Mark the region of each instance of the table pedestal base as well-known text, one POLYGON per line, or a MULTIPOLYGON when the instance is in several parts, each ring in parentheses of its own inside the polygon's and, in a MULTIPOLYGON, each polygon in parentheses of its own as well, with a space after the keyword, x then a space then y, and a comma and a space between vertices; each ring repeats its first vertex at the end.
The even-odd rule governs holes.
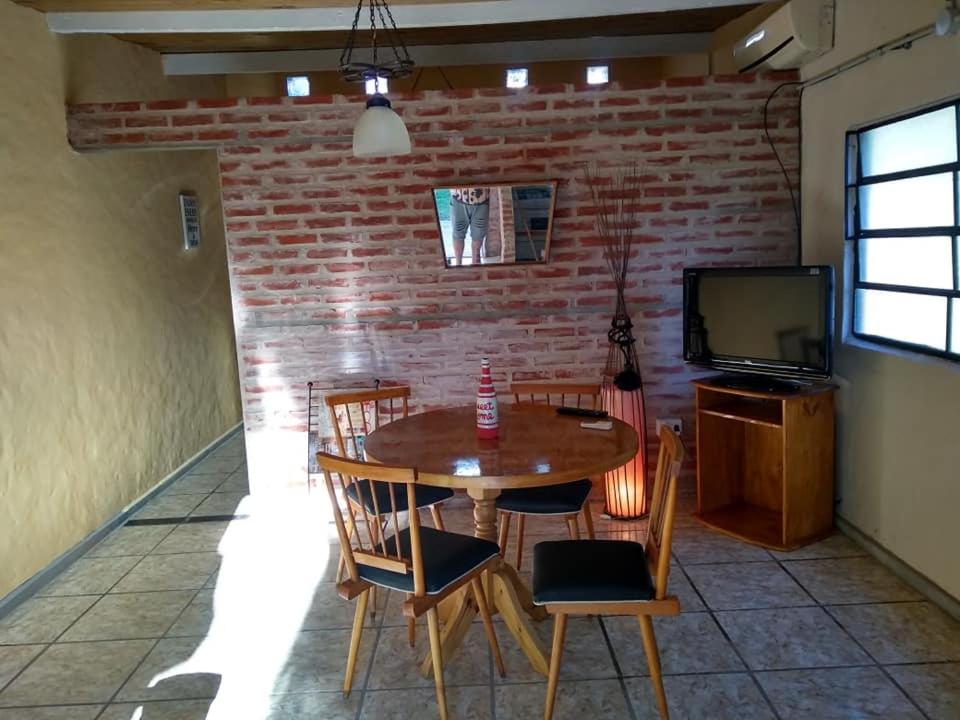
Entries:
MULTIPOLYGON (((542 621, 547 617, 546 611, 533 603, 531 592, 522 582, 516 570, 503 562, 498 569, 489 573, 484 583, 488 603, 492 614, 500 613, 507 628, 514 637, 536 671, 544 676, 548 675, 549 663, 548 656, 540 646, 529 620, 542 621)), ((460 645, 479 610, 473 597, 465 587, 442 602, 440 606, 440 612, 443 623, 441 638, 442 656, 446 662, 460 645)), ((500 493, 499 489, 472 489, 467 492, 474 501, 475 536, 497 543, 497 521, 496 498, 500 493)), ((432 674, 432 661, 429 653, 420 665, 421 672, 426 678, 432 674)))
MULTIPOLYGON (((544 609, 533 604, 529 590, 524 586, 514 568, 504 563, 498 570, 491 572, 484 582, 491 614, 500 613, 506 626, 528 658, 535 671, 546 676, 549 668, 549 657, 541 647, 528 618, 540 621, 548 616, 544 609)), ((475 601, 467 588, 463 588, 441 604, 441 613, 445 616, 441 636, 442 657, 446 663, 462 642, 479 610, 475 601)), ((432 676, 432 662, 429 652, 420 665, 421 674, 425 677, 432 676)))

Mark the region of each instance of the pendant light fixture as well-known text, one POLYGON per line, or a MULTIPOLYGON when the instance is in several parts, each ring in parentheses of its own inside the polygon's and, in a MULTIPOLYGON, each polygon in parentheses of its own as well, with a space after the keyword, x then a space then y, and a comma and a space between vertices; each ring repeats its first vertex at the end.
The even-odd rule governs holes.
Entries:
MULTIPOLYGON (((365 84, 368 80, 380 78, 391 80, 412 75, 414 65, 405 46, 386 0, 359 0, 352 26, 344 49, 340 57, 339 72, 345 81, 365 84), (369 9, 371 56, 368 63, 354 58, 359 24, 365 1, 369 9)), ((366 109, 355 125, 353 137, 353 154, 357 157, 379 157, 409 154, 411 150, 409 134, 401 118, 393 111, 389 99, 378 91, 368 99, 366 109)))

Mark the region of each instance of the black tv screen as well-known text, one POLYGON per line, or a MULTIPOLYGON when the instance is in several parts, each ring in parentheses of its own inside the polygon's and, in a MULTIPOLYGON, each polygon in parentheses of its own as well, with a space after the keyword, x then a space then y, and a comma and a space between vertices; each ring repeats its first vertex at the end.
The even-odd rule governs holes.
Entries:
POLYGON ((828 266, 701 269, 685 269, 684 274, 684 359, 689 362, 722 370, 810 379, 830 378, 832 367, 833 313, 833 269, 828 266))

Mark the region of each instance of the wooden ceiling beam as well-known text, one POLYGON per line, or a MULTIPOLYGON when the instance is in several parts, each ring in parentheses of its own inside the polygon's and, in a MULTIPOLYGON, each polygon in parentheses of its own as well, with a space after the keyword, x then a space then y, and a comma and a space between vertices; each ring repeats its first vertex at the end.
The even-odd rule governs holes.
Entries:
MULTIPOLYGON (((77 10, 96 0, 74 0, 68 12, 47 12, 47 25, 53 32, 63 34, 89 33, 96 34, 241 33, 262 33, 349 30, 353 24, 355 6, 268 9, 168 10, 142 10, 115 12, 77 10)), ((561 20, 588 20, 592 18, 688 11, 744 5, 748 0, 455 0, 449 2, 399 3, 394 0, 392 11, 398 25, 404 30, 421 27, 476 26, 561 20)), ((35 3, 51 0, 20 0, 35 3)), ((341 3, 350 3, 354 0, 336 0, 341 3)))
MULTIPOLYGON (((403 40, 409 46, 470 44, 479 43, 554 40, 590 37, 614 37, 701 33, 710 32, 748 11, 752 4, 680 11, 634 14, 608 17, 470 26, 457 26, 401 29, 403 40)), ((165 53, 186 53, 342 49, 346 43, 348 31, 322 32, 246 33, 193 33, 125 34, 122 39, 165 53)), ((362 31, 358 37, 358 46, 368 46, 370 42, 369 31, 362 31)))

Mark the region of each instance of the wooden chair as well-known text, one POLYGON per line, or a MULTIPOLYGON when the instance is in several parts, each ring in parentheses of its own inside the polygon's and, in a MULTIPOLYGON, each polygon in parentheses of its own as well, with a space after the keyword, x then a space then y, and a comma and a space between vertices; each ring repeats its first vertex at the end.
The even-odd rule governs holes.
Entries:
MULTIPOLYGON (((324 400, 328 406, 339 452, 344 457, 364 461, 361 440, 372 431, 393 420, 398 413, 403 417, 408 417, 409 387, 402 386, 329 395, 324 400), (380 421, 383 415, 388 416, 386 422, 380 421), (395 409, 395 402, 400 405, 395 409)), ((453 489, 419 486, 416 489, 416 509, 429 507, 436 527, 440 530, 444 529, 438 505, 454 496, 453 489)), ((387 486, 373 483, 380 506, 386 506, 387 486)), ((373 498, 369 493, 362 496, 368 513, 373 513, 374 507, 373 498)), ((360 503, 359 491, 355 487, 347 493, 352 502, 360 503)), ((406 497, 400 499, 401 511, 406 511, 406 497)))
MULTIPOLYGON (((398 414, 402 417, 408 417, 408 402, 411 392, 408 386, 400 386, 328 395, 325 400, 334 430, 338 450, 342 457, 363 461, 362 439, 372 431, 394 420, 398 414)), ((389 484, 373 483, 351 484, 346 489, 346 497, 349 502, 359 506, 362 500, 366 513, 375 519, 371 529, 375 540, 383 525, 376 508, 389 507, 389 484)), ((416 509, 429 508, 435 527, 440 530, 444 529, 439 504, 454 497, 453 489, 419 486, 415 490, 416 509)), ((411 647, 415 644, 415 624, 411 619, 408 623, 408 636, 411 647)), ((345 560, 341 555, 336 578, 338 582, 342 579, 345 568, 345 560)), ((407 511, 407 498, 405 494, 397 499, 401 513, 407 511)), ((375 617, 377 604, 375 600, 370 607, 371 617, 375 617)), ((353 535, 354 527, 349 523, 348 532, 353 535)))
POLYGON ((677 615, 681 611, 677 598, 666 594, 670 563, 670 552, 677 491, 677 480, 684 452, 680 438, 670 429, 664 426, 660 433, 660 448, 646 545, 628 541, 599 540, 540 542, 534 548, 533 593, 534 603, 545 607, 547 612, 556 615, 544 716, 545 720, 552 719, 568 615, 634 615, 638 617, 644 647, 661 719, 668 720, 669 716, 652 620, 654 615, 677 615))
POLYGON ((348 578, 337 584, 338 594, 345 599, 357 599, 343 688, 347 695, 351 692, 368 599, 377 586, 408 594, 403 606, 404 615, 410 619, 426 614, 440 717, 444 720, 448 717, 443 676, 440 631, 437 604, 468 583, 478 607, 498 671, 504 677, 505 671, 493 624, 480 578, 483 571, 496 569, 501 562, 498 545, 490 541, 420 526, 418 512, 408 513, 409 526, 400 527, 401 498, 407 508, 415 504, 417 473, 415 469, 364 463, 318 452, 317 463, 323 473, 348 574, 348 578), (377 513, 369 513, 364 504, 346 503, 348 518, 344 518, 336 490, 346 493, 351 484, 381 482, 386 488, 387 506, 379 506, 379 492, 370 494, 377 513), (350 533, 347 526, 373 528, 382 517, 386 519, 386 529, 376 537, 369 532, 366 545, 361 532, 350 533), (354 516, 355 511, 361 513, 361 519, 354 516))
MULTIPOLYGON (((521 569, 524 535, 524 521, 526 515, 549 516, 561 516, 566 520, 571 539, 579 539, 580 535, 577 517, 582 511, 588 537, 594 539, 594 529, 588 501, 592 486, 590 479, 586 478, 577 481, 541 487, 504 490, 495 502, 500 515, 500 528, 499 541, 501 552, 505 556, 508 542, 511 516, 515 513, 518 517, 517 527, 516 570, 521 569)), ((600 409, 600 385, 583 384, 514 383, 510 389, 517 403, 523 402, 553 404, 589 409, 600 409)))

